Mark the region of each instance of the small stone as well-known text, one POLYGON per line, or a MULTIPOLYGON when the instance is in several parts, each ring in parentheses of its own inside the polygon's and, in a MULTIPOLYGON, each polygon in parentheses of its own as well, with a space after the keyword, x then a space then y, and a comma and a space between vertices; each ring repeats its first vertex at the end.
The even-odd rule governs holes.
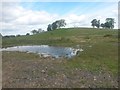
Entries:
POLYGON ((55 81, 55 86, 57 84, 55 81))
POLYGON ((96 78, 94 75, 94 80, 95 82, 96 78))
POLYGON ((64 77, 66 77, 64 73, 63 76, 64 77))
POLYGON ((46 81, 45 77, 43 80, 46 81))
POLYGON ((40 71, 43 73, 45 73, 45 70, 40 71))
POLYGON ((76 70, 78 70, 77 67, 76 70))

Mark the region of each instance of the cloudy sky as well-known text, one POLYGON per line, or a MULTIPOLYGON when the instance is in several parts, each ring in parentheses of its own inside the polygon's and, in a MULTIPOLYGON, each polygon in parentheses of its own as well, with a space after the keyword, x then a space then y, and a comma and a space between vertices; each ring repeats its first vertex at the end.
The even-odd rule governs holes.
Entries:
POLYGON ((32 30, 41 28, 45 30, 47 29, 47 25, 57 20, 61 19, 65 19, 67 24, 66 27, 91 27, 91 23, 90 23, 94 18, 99 19, 100 19, 101 23, 104 23, 106 18, 114 18, 116 23, 115 24, 115 28, 118 28, 118 2, 1 2, 0 4, 2 7, 2 9, 0 11, 1 15, 0 16, 0 25, 2 25, 2 29, 0 33, 2 33, 2 35, 11 35, 24 34, 28 33, 32 30))

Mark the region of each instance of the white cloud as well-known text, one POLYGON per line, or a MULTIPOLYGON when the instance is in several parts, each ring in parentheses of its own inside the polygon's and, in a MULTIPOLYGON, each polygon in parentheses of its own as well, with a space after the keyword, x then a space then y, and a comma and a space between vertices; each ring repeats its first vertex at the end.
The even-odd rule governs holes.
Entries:
POLYGON ((104 23, 106 18, 114 18, 116 23, 115 24, 115 28, 118 28, 118 8, 117 3, 115 3, 111 6, 107 6, 107 8, 105 8, 97 9, 99 10, 92 13, 86 13, 82 16, 84 16, 83 19, 81 19, 79 24, 80 26, 89 27, 91 26, 91 23, 90 23, 94 18, 101 21, 101 23, 104 23))
POLYGON ((21 12, 25 11, 24 10, 23 8, 18 6, 17 3, 2 3, 2 10, 0 12, 2 13, 1 16, 2 14, 2 19, 4 22, 8 22, 14 20, 18 17, 21 16, 21 12))
POLYGON ((65 19, 68 24, 77 23, 83 21, 85 19, 85 15, 81 15, 72 14, 68 15, 65 17, 65 19))
POLYGON ((45 24, 51 22, 53 19, 57 17, 57 15, 51 15, 48 13, 44 11, 35 11, 29 10, 25 12, 24 15, 23 15, 20 17, 19 17, 15 20, 13 22, 18 24, 29 25, 43 24, 45 24))
POLYGON ((0 13, 2 13, 2 17, 0 14, 0 26, 2 23, 2 34, 4 35, 9 34, 27 34, 25 33, 32 31, 30 30, 41 28, 45 30, 46 30, 48 24, 49 24, 55 21, 56 20, 61 19, 65 19, 67 24, 66 28, 67 27, 84 27, 91 27, 91 23, 90 23, 92 19, 97 18, 95 19, 100 19, 102 23, 104 23, 106 18, 109 17, 115 18, 116 24, 115 23, 115 28, 119 27, 118 26, 118 14, 117 7, 116 5, 110 6, 107 7, 109 8, 106 8, 96 11, 93 13, 76 14, 74 10, 74 13, 70 12, 72 13, 65 14, 61 16, 56 14, 51 14, 45 11, 35 11, 28 9, 26 9, 19 5, 19 3, 10 3, 6 2, 8 3, 2 3, 2 10, 1 8, 0 13))
POLYGON ((52 14, 52 15, 44 11, 35 11, 29 10, 17 5, 14 5, 17 3, 3 3, 3 9, 2 11, 3 19, 1 19, 5 22, 9 22, 17 24, 22 24, 26 25, 33 24, 43 24, 49 22, 55 18, 56 17, 58 16, 56 14, 52 14))
POLYGON ((26 9, 18 5, 20 4, 16 3, 10 3, 6 2, 8 3, 2 3, 2 7, 3 6, 1 11, 0 12, 1 14, 2 12, 2 15, 0 19, 0 21, 2 25, 2 34, 24 34, 33 29, 38 29, 38 27, 41 28, 45 29, 49 23, 52 23, 57 17, 58 19, 58 15, 56 14, 52 14, 48 13, 45 11, 35 11, 26 9))
POLYGON ((96 18, 101 20, 101 23, 104 23, 106 18, 114 18, 116 23, 115 24, 115 28, 118 28, 118 13, 117 9, 118 11, 118 6, 117 5, 119 4, 116 3, 111 6, 106 7, 108 8, 102 8, 101 10, 97 10, 99 11, 94 13, 92 14, 91 14, 89 18, 96 18))

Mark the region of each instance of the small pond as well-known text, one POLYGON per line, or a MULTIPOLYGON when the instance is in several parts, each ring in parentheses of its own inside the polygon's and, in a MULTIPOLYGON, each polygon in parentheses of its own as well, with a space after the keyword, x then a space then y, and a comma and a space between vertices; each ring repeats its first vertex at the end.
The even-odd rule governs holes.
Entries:
POLYGON ((69 47, 59 47, 44 45, 34 45, 32 46, 17 46, 5 48, 2 48, 1 51, 17 51, 31 53, 36 53, 44 57, 56 57, 54 58, 65 57, 70 58, 78 54, 78 52, 82 52, 84 50, 82 49, 78 48, 80 49, 76 49, 69 47))

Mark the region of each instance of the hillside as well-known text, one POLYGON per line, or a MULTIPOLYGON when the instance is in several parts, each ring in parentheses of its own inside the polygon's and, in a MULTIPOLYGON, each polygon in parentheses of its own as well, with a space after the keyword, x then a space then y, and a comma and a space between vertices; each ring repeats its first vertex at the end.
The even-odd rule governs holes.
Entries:
POLYGON ((19 45, 40 45, 45 44, 50 45, 61 46, 65 46, 76 47, 78 44, 83 50, 83 52, 74 57, 69 59, 67 58, 57 58, 59 59, 51 58, 47 58, 41 57, 38 55, 30 53, 18 52, 9 52, 4 51, 2 54, 3 79, 2 83, 4 88, 12 87, 19 88, 32 88, 30 87, 39 88, 97 88, 111 88, 118 87, 118 35, 118 31, 116 30, 103 29, 77 28, 72 28, 70 29, 61 29, 53 31, 48 32, 44 32, 39 34, 27 36, 23 36, 10 38, 3 38, 3 47, 19 45))
POLYGON ((116 37, 118 32, 117 30, 101 29, 85 28, 65 28, 67 29, 62 29, 46 32, 45 32, 38 34, 26 36, 15 37, 9 38, 3 38, 3 44, 2 44, 3 46, 2 47, 17 45, 41 45, 43 44, 54 45, 72 46, 71 45, 81 44, 82 39, 83 40, 92 39, 90 38, 95 39, 97 38, 95 37, 99 37, 103 38, 106 35, 114 37, 115 35, 116 37))

